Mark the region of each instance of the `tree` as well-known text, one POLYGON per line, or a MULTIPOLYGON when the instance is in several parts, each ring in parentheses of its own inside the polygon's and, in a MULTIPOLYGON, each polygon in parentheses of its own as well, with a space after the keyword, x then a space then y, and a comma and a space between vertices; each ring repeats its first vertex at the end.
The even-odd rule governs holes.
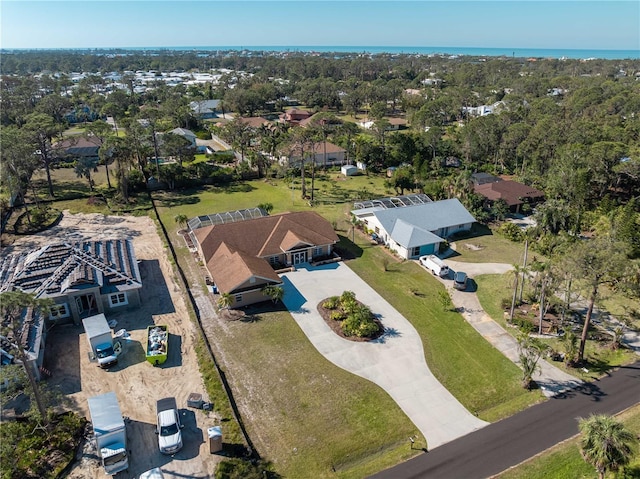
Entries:
POLYGON ((41 164, 44 168, 46 172, 48 188, 50 197, 54 197, 54 190, 50 171, 55 160, 52 153, 51 140, 57 132, 57 128, 52 117, 46 114, 38 113, 27 114, 25 126, 23 128, 28 134, 30 145, 40 158, 41 164))
POLYGON ((452 301, 450 296, 448 292, 446 291, 439 291, 438 294, 438 299, 443 309, 443 311, 450 311, 452 306, 452 301))
POLYGON ((163 152, 166 156, 176 158, 180 166, 182 166, 184 161, 193 161, 195 152, 195 147, 193 147, 190 141, 183 136, 169 132, 164 134, 162 138, 163 142, 162 147, 163 152))
POLYGON ((517 339, 518 345, 519 362, 523 371, 522 380, 522 384, 525 389, 530 390, 534 381, 533 378, 536 372, 540 370, 538 363, 541 356, 545 349, 545 345, 536 339, 525 333, 521 333, 517 339))
POLYGON ((34 295, 18 291, 8 291, 0 294, 0 318, 3 324, 2 335, 8 338, 12 346, 12 351, 23 365, 26 374, 34 397, 41 420, 48 426, 48 419, 45 400, 39 388, 33 371, 29 365, 29 358, 22 344, 28 333, 28 329, 23 321, 23 315, 27 309, 26 314, 48 314, 49 309, 54 303, 49 299, 37 299, 34 295))
POLYGON ((230 293, 224 292, 225 293, 221 293, 219 298, 217 302, 218 307, 221 309, 229 309, 230 307, 233 303, 233 297, 230 293))
POLYGON ((623 276, 628 262, 624 250, 624 245, 613 241, 609 236, 595 238, 590 241, 583 241, 578 243, 567 254, 562 268, 567 272, 571 273, 573 278, 584 285, 589 291, 587 311, 585 317, 578 355, 578 361, 584 361, 584 351, 595 303, 602 285, 615 283, 623 276))
POLYGON ((284 290, 282 287, 273 285, 267 285, 262 288, 262 293, 266 296, 270 297, 274 304, 281 300, 284 296, 284 290))
POLYGON ((263 203, 260 203, 257 207, 263 210, 268 214, 270 214, 274 207, 272 203, 267 202, 263 203))
POLYGON ((513 320, 517 298, 517 296, 519 285, 519 281, 521 273, 523 268, 517 264, 513 264, 513 269, 509 271, 513 276, 513 292, 512 299, 509 316, 509 322, 513 322, 513 320))
POLYGON ((94 183, 91 176, 92 172, 97 172, 98 159, 89 157, 84 157, 77 160, 74 169, 76 174, 78 178, 83 178, 87 179, 90 187, 90 191, 93 192, 93 185, 94 183))
POLYGON ((185 228, 186 224, 187 226, 188 219, 187 215, 181 214, 179 214, 174 217, 174 221, 182 228, 185 228))
POLYGON ((39 168, 39 161, 32 148, 29 144, 27 133, 21 129, 14 126, 6 126, 0 129, 0 185, 8 191, 11 198, 15 204, 24 203, 26 210, 29 223, 31 222, 29 210, 26 204, 24 196, 30 184, 33 173, 39 168))
POLYGON ((581 434, 580 445, 580 450, 585 461, 595 467, 600 479, 604 479, 607 471, 616 471, 621 467, 627 464, 633 456, 634 450, 638 440, 632 432, 626 429, 624 425, 613 417, 605 415, 592 415, 588 418, 579 418, 578 426, 581 434))
POLYGON ((111 189, 111 184, 108 166, 109 158, 106 152, 101 151, 107 141, 108 137, 113 136, 113 131, 110 124, 102 120, 96 120, 85 127, 86 136, 96 139, 99 144, 99 152, 105 167, 105 171, 107 180, 108 188, 111 189))
POLYGON ((136 151, 137 145, 135 135, 124 137, 109 137, 100 149, 100 154, 104 156, 104 161, 115 161, 116 167, 116 174, 118 182, 118 188, 121 199, 126 202, 129 198, 128 177, 129 170, 137 153, 136 151))

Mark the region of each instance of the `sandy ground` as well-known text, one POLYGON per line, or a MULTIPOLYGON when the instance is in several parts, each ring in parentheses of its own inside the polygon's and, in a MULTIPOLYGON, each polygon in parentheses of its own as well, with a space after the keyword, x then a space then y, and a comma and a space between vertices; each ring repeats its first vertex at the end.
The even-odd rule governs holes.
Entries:
MULTIPOLYGON (((90 419, 87 403, 87 397, 112 391, 116 392, 123 415, 127 418, 128 448, 130 452, 129 471, 117 474, 116 478, 136 478, 141 472, 160 466, 166 478, 211 478, 220 456, 209 453, 207 429, 218 424, 215 414, 187 407, 187 398, 191 392, 205 394, 194 348, 197 329, 189 319, 182 293, 176 281, 164 247, 157 233, 155 224, 149 217, 117 217, 98 214, 84 215, 70 215, 67 211, 58 226, 36 235, 5 238, 2 255, 33 248, 52 242, 81 239, 132 238, 144 285, 141 292, 142 307, 107 315, 108 320, 116 319, 117 324, 114 330, 126 329, 130 336, 123 344, 123 353, 117 366, 109 370, 102 370, 89 360, 87 343, 82 326, 67 325, 54 327, 49 333, 44 365, 51 373, 48 383, 60 388, 69 401, 68 407, 90 419), (182 418, 184 449, 172 457, 159 454, 155 432, 155 400, 175 395, 182 418), (156 323, 167 325, 170 334, 168 360, 161 366, 155 367, 145 361, 146 326, 156 323)), ((104 479, 105 474, 98 461, 94 445, 89 436, 81 455, 68 477, 75 479, 104 479)))

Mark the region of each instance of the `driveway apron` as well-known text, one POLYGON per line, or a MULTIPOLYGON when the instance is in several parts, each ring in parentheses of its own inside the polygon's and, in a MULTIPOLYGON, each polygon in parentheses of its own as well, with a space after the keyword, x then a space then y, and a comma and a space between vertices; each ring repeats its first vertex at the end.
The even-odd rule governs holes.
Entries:
POLYGON ((439 382, 433 375, 426 364, 422 341, 414 327, 396 310, 349 268, 343 262, 313 267, 307 264, 299 265, 297 270, 283 274, 284 302, 295 320, 317 350, 335 365, 375 383, 385 390, 414 423, 426 439, 430 448, 436 447, 483 427, 488 424, 468 412, 439 382), (385 329, 385 334, 376 340, 368 342, 354 342, 340 337, 331 330, 317 310, 317 305, 323 300, 331 296, 340 296, 344 290, 353 291, 359 301, 366 305, 377 315, 385 329))

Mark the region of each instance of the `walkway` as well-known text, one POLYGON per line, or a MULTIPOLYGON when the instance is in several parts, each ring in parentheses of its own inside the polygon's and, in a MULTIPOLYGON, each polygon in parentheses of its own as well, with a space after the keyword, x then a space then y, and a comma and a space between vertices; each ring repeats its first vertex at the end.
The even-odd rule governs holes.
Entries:
POLYGON ((317 350, 334 364, 348 371, 371 381, 383 388, 407 415, 427 440, 430 449, 439 446, 487 425, 469 412, 440 384, 430 371, 426 363, 421 338, 411 324, 395 309, 342 262, 315 267, 303 265, 296 271, 283 274, 284 302, 295 320, 317 350), (354 291, 358 300, 370 307, 374 314, 378 314, 387 332, 379 339, 369 342, 354 342, 341 338, 332 331, 317 311, 317 305, 326 298, 342 294, 346 290, 354 291))
MULTIPOLYGON (((451 279, 440 279, 449 292, 454 305, 462 314, 465 319, 488 341, 514 363, 519 365, 517 342, 514 337, 505 330, 500 325, 484 312, 476 294, 472 291, 460 291, 453 289, 451 279)), ((584 382, 566 373, 545 360, 539 360, 540 369, 533 377, 547 398, 557 394, 577 387, 584 382)), ((453 271, 465 271, 472 278, 477 275, 484 274, 503 274, 511 269, 511 265, 499 263, 465 263, 449 260, 444 260, 453 271)))

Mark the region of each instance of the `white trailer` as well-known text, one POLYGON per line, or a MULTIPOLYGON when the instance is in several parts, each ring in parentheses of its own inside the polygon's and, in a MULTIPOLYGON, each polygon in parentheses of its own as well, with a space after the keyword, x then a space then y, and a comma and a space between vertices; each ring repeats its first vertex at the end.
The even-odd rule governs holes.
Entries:
POLYGON ((108 324, 105 315, 101 313, 97 315, 85 318, 82 321, 90 349, 93 357, 97 359, 98 365, 102 368, 107 368, 117 363, 118 360, 116 352, 114 350, 114 343, 111 329, 108 324))
POLYGON ((105 394, 88 398, 88 402, 98 454, 106 473, 112 475, 128 469, 128 460, 126 434, 126 426, 115 393, 110 392, 105 394))
POLYGON ((423 266, 434 274, 444 278, 448 276, 449 272, 448 266, 439 258, 435 255, 429 255, 425 256, 422 256, 418 259, 423 266))

